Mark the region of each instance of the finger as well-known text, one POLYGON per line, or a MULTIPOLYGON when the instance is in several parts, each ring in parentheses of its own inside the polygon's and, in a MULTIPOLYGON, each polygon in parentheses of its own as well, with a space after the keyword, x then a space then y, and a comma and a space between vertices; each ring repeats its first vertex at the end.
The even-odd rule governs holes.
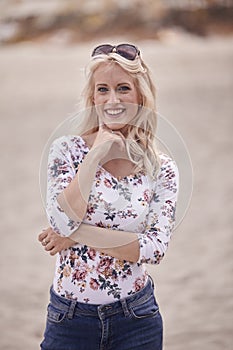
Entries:
POLYGON ((38 235, 38 239, 40 242, 44 240, 43 239, 47 237, 48 233, 48 230, 50 229, 44 229, 43 232, 38 235))
POLYGON ((48 251, 52 250, 54 247, 54 243, 52 242, 48 242, 45 246, 45 250, 48 251))
POLYGON ((101 133, 103 133, 107 128, 107 127, 104 123, 100 123, 99 126, 99 130, 97 130, 101 133))
POLYGON ((46 238, 42 240, 42 243, 41 241, 42 246, 46 246, 47 245, 46 238))
POLYGON ((48 228, 44 228, 40 234, 38 235, 38 239, 41 240, 45 238, 48 234, 50 230, 50 227, 46 227, 48 228))
POLYGON ((55 248, 51 249, 50 254, 52 256, 56 255, 59 251, 58 247, 53 247, 55 248))
POLYGON ((113 135, 117 135, 118 136, 124 141, 125 141, 125 136, 120 132, 122 131, 116 130, 117 131, 111 130, 111 132, 113 135))

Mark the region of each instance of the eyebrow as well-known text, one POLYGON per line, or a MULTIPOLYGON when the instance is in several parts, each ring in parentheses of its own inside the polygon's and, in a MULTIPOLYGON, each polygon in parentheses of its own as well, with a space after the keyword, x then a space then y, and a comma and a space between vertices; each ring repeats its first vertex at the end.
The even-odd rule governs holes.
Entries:
POLYGON ((106 86, 109 84, 104 83, 99 83, 95 85, 97 86, 101 86, 99 85, 104 86, 102 85, 106 86))
POLYGON ((123 85, 131 85, 131 83, 127 82, 123 82, 121 83, 120 83, 116 86, 123 85))
MULTIPOLYGON (((127 82, 123 82, 118 84, 117 85, 117 86, 122 85, 131 85, 131 83, 127 82)), ((95 85, 97 86, 101 86, 99 85, 104 86, 108 86, 108 84, 106 83, 99 83, 97 84, 95 85)))

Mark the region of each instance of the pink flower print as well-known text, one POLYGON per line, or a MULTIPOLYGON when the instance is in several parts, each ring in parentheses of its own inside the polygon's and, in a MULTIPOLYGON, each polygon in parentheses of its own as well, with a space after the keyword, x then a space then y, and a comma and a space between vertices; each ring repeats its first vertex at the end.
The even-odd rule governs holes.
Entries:
POLYGON ((146 189, 143 194, 144 200, 145 202, 149 203, 150 201, 150 193, 148 189, 146 189))
POLYGON ((89 204, 87 208, 87 214, 91 215, 91 214, 95 213, 95 211, 93 205, 91 205, 89 204))
POLYGON ((71 267, 68 265, 66 265, 63 270, 63 273, 64 277, 69 277, 71 274, 71 267))
POLYGON ((134 184, 135 185, 139 184, 140 186, 142 184, 142 180, 141 177, 139 178, 137 178, 134 184))
POLYGON ((94 206, 90 206, 90 204, 87 208, 87 213, 89 214, 93 214, 95 211, 93 207, 94 206))
POLYGON ((101 175, 101 170, 97 170, 96 173, 96 178, 99 178, 101 175))
POLYGON ((109 188, 113 187, 112 186, 111 182, 106 178, 105 177, 104 182, 105 186, 109 188))
POLYGON ((135 280, 134 287, 136 292, 137 292, 143 288, 144 286, 145 279, 143 278, 142 280, 141 277, 139 277, 135 280))
POLYGON ((99 264, 98 263, 97 271, 102 274, 106 277, 108 277, 112 275, 112 269, 110 267, 112 264, 112 258, 111 258, 105 257, 107 258, 102 258, 99 264))
POLYGON ((81 281, 84 280, 88 272, 88 265, 86 263, 82 263, 78 266, 77 266, 72 276, 72 281, 77 280, 77 281, 81 281))
POLYGON ((76 254, 72 249, 70 252, 69 260, 70 258, 71 266, 73 266, 75 262, 75 260, 79 258, 77 254, 76 256, 76 254))
POLYGON ((96 251, 94 249, 90 248, 87 253, 89 258, 92 260, 95 260, 96 255, 96 251))
POLYGON ((90 288, 94 290, 98 290, 99 286, 99 284, 97 280, 93 278, 91 278, 90 283, 90 288))

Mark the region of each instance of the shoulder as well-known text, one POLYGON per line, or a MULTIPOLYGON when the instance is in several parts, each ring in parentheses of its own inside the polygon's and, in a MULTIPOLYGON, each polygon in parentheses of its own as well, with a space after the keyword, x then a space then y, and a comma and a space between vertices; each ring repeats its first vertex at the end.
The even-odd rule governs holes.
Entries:
POLYGON ((86 146, 85 142, 82 138, 82 137, 75 135, 65 135, 67 136, 62 136, 54 140, 51 144, 49 152, 49 161, 63 162, 73 164, 76 166, 83 160, 85 156, 89 151, 88 147, 86 146))
POLYGON ((179 173, 177 165, 174 159, 173 159, 169 156, 167 154, 161 153, 159 155, 160 162, 160 166, 157 177, 159 181, 159 179, 164 178, 168 180, 168 181, 176 178, 176 179, 178 183, 179 177, 179 173))
POLYGON ((168 155, 164 153, 159 153, 159 157, 161 164, 161 166, 165 166, 169 164, 172 165, 170 164, 176 165, 176 164, 173 158, 172 158, 168 155))
POLYGON ((58 138, 53 141, 50 148, 52 150, 56 150, 60 152, 61 153, 66 153, 68 152, 72 154, 83 153, 88 151, 88 149, 84 141, 81 136, 75 135, 66 135, 58 138))
POLYGON ((177 164, 176 164, 175 160, 166 154, 164 153, 159 153, 160 165, 160 170, 164 170, 162 169, 170 167, 173 168, 177 168, 177 164))

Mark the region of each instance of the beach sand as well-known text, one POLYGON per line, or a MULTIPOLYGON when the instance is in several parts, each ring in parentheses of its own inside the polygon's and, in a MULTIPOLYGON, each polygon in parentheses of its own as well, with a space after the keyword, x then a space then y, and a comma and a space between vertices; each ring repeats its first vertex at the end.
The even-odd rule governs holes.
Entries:
MULTIPOLYGON (((173 32, 165 35, 162 41, 136 41, 152 70, 157 87, 157 108, 177 129, 186 143, 192 162, 194 175, 193 194, 188 211, 183 220, 175 231, 166 256, 159 266, 147 267, 155 280, 156 294, 164 321, 164 350, 231 350, 233 342, 233 224, 232 139, 233 125, 232 113, 233 105, 233 38, 214 37, 200 38, 173 32)), ((37 236, 41 229, 48 226, 40 195, 39 172, 42 151, 50 135, 61 122, 74 112, 84 81, 83 68, 96 41, 66 46, 55 40, 39 44, 27 43, 0 48, 0 71, 1 91, 0 95, 1 189, 1 276, 0 293, 1 297, 0 340, 0 350, 38 350, 44 329, 49 287, 52 281, 55 259, 46 254, 37 241, 37 236)), ((128 37, 115 39, 114 42, 126 41, 128 37)), ((97 42, 112 41, 106 38, 97 42)))

